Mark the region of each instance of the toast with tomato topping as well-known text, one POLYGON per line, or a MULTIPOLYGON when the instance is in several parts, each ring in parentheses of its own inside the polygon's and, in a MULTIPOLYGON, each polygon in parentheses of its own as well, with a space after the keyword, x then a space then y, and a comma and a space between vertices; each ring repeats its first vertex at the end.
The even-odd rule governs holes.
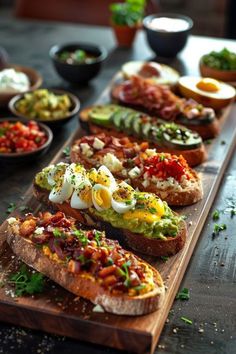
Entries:
POLYGON ((71 161, 75 163, 80 163, 87 169, 94 167, 98 167, 104 164, 114 175, 118 179, 126 180, 132 187, 137 188, 141 191, 154 193, 171 205, 181 206, 190 205, 199 201, 203 196, 202 184, 200 178, 196 172, 189 167, 185 159, 181 156, 172 155, 167 153, 157 153, 155 149, 149 149, 149 144, 144 142, 140 144, 131 141, 128 137, 120 138, 111 136, 107 136, 103 133, 97 135, 85 136, 75 141, 72 146, 71 151, 71 161))
POLYGON ((134 75, 130 77, 130 79, 114 86, 111 93, 113 99, 123 105, 140 110, 151 115, 155 116, 167 121, 174 121, 187 127, 192 130, 196 131, 204 139, 210 139, 216 137, 219 132, 219 123, 213 109, 209 107, 205 107, 192 99, 187 99, 179 97, 172 92, 169 87, 163 85, 155 84, 152 80, 139 77, 134 75))
MULTIPOLYGON (((83 224, 89 226, 95 226, 101 229, 109 230, 122 240, 132 234, 137 238, 137 243, 145 237, 146 243, 141 241, 139 247, 140 252, 150 255, 157 256, 164 256, 174 254, 182 248, 185 242, 187 233, 186 224, 181 216, 173 212, 165 201, 163 201, 153 193, 141 192, 135 190, 128 184, 124 181, 116 180, 109 170, 104 166, 100 166, 97 170, 94 168, 88 171, 81 165, 77 164, 70 164, 61 163, 46 167, 36 175, 34 183, 34 194, 39 201, 54 208, 63 212, 67 215, 75 218, 83 224)), ((132 243, 128 244, 132 249, 132 243)), ((134 249, 138 249, 136 244, 134 249)))
POLYGON ((96 230, 83 230, 75 219, 67 217, 60 211, 53 215, 48 212, 43 212, 36 217, 29 213, 23 218, 9 218, 7 240, 14 253, 27 264, 48 277, 72 293, 89 300, 93 303, 100 305, 108 312, 121 315, 142 315, 155 311, 161 306, 164 296, 165 290, 162 278, 156 269, 130 252, 123 249, 117 241, 107 239, 104 233, 96 230))
POLYGON ((190 166, 195 166, 201 163, 206 159, 207 155, 202 139, 198 133, 192 131, 181 125, 171 122, 167 122, 158 118, 154 118, 138 111, 125 107, 113 104, 105 104, 103 105, 97 105, 86 108, 80 111, 80 122, 83 127, 91 133, 98 135, 102 133, 106 134, 108 136, 123 138, 129 136, 130 140, 139 144, 143 142, 147 142, 159 152, 165 152, 177 155, 177 156, 182 155, 187 161, 190 166))

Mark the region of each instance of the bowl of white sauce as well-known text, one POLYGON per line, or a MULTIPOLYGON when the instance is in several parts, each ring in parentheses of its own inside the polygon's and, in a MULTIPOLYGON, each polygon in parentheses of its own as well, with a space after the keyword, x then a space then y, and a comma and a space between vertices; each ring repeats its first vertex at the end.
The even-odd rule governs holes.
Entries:
POLYGON ((40 87, 42 83, 42 78, 40 74, 35 70, 29 67, 22 66, 18 65, 8 65, 0 70, 0 106, 6 106, 12 97, 18 94, 25 92, 34 90, 40 87))
POLYGON ((148 43, 151 48, 156 54, 157 56, 164 57, 174 57, 185 47, 190 31, 193 26, 193 22, 190 17, 178 14, 162 13, 150 15, 144 18, 143 22, 143 26, 145 30, 148 43))

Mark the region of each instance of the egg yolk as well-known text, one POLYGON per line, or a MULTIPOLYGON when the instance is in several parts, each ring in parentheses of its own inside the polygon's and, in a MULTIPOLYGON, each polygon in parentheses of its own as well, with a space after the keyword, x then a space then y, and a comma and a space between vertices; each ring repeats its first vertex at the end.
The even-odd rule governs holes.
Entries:
POLYGON ((102 171, 97 172, 96 169, 91 169, 88 175, 90 180, 95 183, 97 184, 101 184, 101 185, 109 187, 111 185, 111 181, 109 176, 107 175, 102 171))
POLYGON ((107 209, 111 207, 111 198, 109 192, 105 189, 99 189, 97 190, 93 190, 93 198, 96 203, 99 207, 103 209, 107 209))
POLYGON ((85 185, 80 191, 78 194, 79 198, 88 204, 91 204, 92 202, 92 187, 89 185, 85 185))
POLYGON ((128 200, 132 200, 134 197, 134 191, 132 187, 128 185, 126 186, 118 186, 118 189, 114 192, 112 196, 115 201, 120 202, 126 201, 128 200))
MULTIPOLYGON (((143 222, 152 223, 160 220, 160 218, 164 215, 165 211, 163 202, 159 199, 157 198, 153 198, 149 199, 149 196, 144 193, 143 198, 146 198, 145 199, 142 205, 144 205, 144 209, 139 209, 137 208, 134 210, 129 211, 124 214, 124 219, 128 219, 127 220, 131 219, 136 218, 143 222)), ((141 192, 140 195, 142 194, 141 192)))
POLYGON ((203 78, 197 83, 196 87, 201 90, 208 92, 218 92, 220 89, 220 85, 218 81, 214 79, 208 78, 203 78))

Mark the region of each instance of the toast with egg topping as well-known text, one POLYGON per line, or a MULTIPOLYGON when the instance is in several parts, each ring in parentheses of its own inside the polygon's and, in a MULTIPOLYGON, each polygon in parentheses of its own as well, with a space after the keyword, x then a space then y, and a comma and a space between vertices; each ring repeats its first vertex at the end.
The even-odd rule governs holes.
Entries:
MULTIPOLYGON (((75 218, 85 225, 96 225, 103 229, 108 226, 118 230, 122 237, 128 239, 130 234, 137 234, 137 240, 135 249, 145 254, 156 256, 164 256, 174 254, 180 250, 184 245, 187 232, 185 223, 182 217, 171 210, 167 203, 152 193, 135 191, 131 186, 124 181, 120 181, 116 180, 110 171, 105 166, 101 166, 97 169, 93 168, 87 171, 82 165, 73 163, 71 165, 64 163, 59 164, 46 167, 36 175, 34 183, 34 193, 37 199, 42 202, 75 218), (143 236, 147 242, 141 242, 143 236)), ((129 247, 133 247, 131 242, 129 247)))
POLYGON ((145 142, 139 144, 131 141, 128 137, 120 138, 111 136, 107 136, 103 133, 96 135, 84 136, 73 143, 71 150, 71 161, 75 163, 80 163, 87 169, 104 165, 113 173, 116 178, 127 181, 132 187, 137 188, 141 191, 154 193, 170 205, 181 206, 190 205, 199 201, 203 196, 202 184, 200 178, 196 172, 189 167, 185 159, 181 156, 172 155, 167 153, 159 153, 154 149, 149 149, 149 144, 145 142))
POLYGON ((118 242, 106 238, 104 232, 94 230, 82 230, 76 220, 65 216, 61 211, 53 215, 48 212, 43 212, 36 217, 29 213, 23 218, 8 218, 8 226, 7 241, 15 254, 27 264, 48 277, 72 293, 89 300, 96 305, 100 305, 108 312, 121 315, 143 315, 157 310, 161 305, 164 297, 165 289, 162 279, 158 271, 150 265, 133 254, 123 249, 118 242))

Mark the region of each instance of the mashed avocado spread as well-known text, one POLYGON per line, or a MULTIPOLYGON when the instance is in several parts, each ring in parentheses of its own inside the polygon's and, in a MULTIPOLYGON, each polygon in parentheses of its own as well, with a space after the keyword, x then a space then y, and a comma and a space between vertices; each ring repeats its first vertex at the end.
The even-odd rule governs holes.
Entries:
MULTIPOLYGON (((147 200, 143 201, 144 197, 140 198, 133 209, 126 213, 118 213, 112 208, 100 211, 99 211, 94 207, 89 208, 90 213, 111 224, 113 227, 125 229, 129 230, 135 233, 141 234, 147 237, 166 240, 168 236, 173 237, 177 236, 180 228, 180 223, 183 217, 175 215, 166 202, 161 202, 162 212, 156 214, 148 204, 147 200)), ((48 175, 51 170, 51 166, 44 168, 44 169, 36 175, 35 180, 36 185, 51 192, 52 187, 48 182, 48 175)), ((136 192, 137 198, 144 193, 136 192)), ((158 199, 156 196, 152 195, 152 199, 158 199)))

